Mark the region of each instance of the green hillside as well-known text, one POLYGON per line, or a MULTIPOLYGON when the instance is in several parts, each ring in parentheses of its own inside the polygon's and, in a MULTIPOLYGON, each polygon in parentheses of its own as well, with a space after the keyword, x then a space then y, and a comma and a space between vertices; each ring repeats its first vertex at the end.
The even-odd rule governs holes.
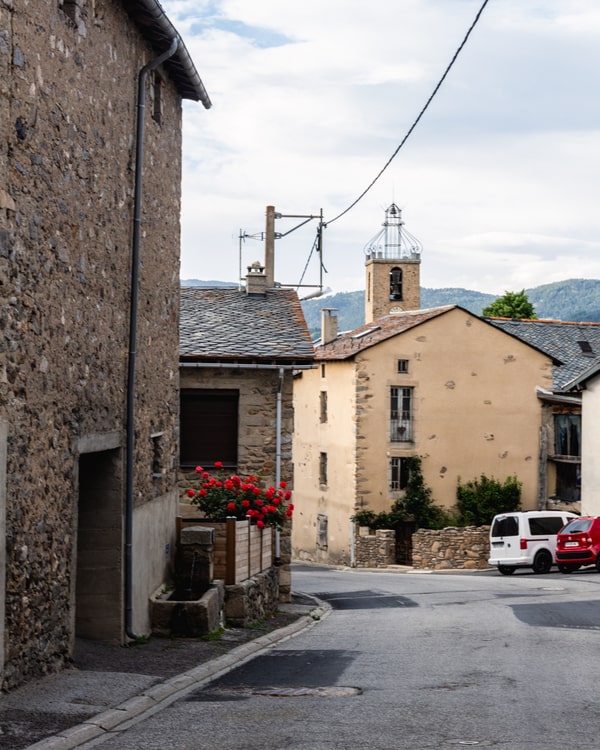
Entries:
MULTIPOLYGON (((547 284, 525 290, 528 298, 535 308, 537 317, 541 319, 547 318, 566 321, 600 322, 600 280, 580 279, 569 280, 547 284)), ((353 330, 364 323, 364 291, 341 292, 303 301, 302 306, 311 335, 315 338, 320 335, 321 307, 334 308, 338 310, 339 330, 353 330)), ((477 315, 481 315, 482 310, 506 291, 522 291, 518 289, 504 290, 499 294, 494 295, 458 288, 445 288, 437 289, 421 288, 421 307, 426 308, 453 304, 458 305, 477 315)), ((236 283, 219 281, 204 281, 196 279, 181 280, 181 286, 236 286, 236 283)))
MULTIPOLYGON (((524 290, 535 308, 536 314, 540 319, 547 318, 568 321, 600 322, 600 280, 573 279, 524 290)), ((358 291, 333 294, 320 298, 303 301, 302 306, 307 323, 313 337, 318 337, 320 332, 320 310, 324 307, 337 308, 340 330, 352 330, 364 323, 364 292, 358 291)), ((494 295, 458 288, 429 289, 421 288, 421 307, 426 308, 453 304, 458 305, 477 315, 481 315, 482 310, 501 295, 494 295)))

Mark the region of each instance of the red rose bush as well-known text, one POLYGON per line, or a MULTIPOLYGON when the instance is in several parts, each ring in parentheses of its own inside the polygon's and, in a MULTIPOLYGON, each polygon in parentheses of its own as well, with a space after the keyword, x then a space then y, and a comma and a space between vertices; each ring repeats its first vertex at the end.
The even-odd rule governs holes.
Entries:
MULTIPOLYGON (((258 477, 250 476, 243 478, 236 475, 225 477, 212 474, 199 465, 196 470, 200 480, 200 489, 188 489, 186 493, 190 503, 197 505, 207 518, 214 521, 223 521, 228 517, 243 519, 248 518, 260 528, 267 526, 282 527, 286 521, 292 517, 294 506, 290 501, 292 494, 287 488, 286 482, 280 482, 278 489, 272 486, 265 489, 261 488, 258 477)), ((222 469, 222 462, 215 462, 215 469, 222 469)))

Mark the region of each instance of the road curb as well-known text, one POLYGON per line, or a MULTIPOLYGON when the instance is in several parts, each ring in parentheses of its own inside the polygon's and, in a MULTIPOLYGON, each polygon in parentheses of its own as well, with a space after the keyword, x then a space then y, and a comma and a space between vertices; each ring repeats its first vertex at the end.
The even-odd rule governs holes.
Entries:
POLYGON ((73 750, 77 748, 92 747, 102 738, 106 739, 110 734, 122 731, 165 708, 188 693, 225 674, 272 647, 310 628, 330 613, 332 607, 312 596, 302 595, 314 601, 316 607, 290 624, 239 646, 223 655, 171 678, 162 681, 146 689, 138 695, 130 698, 118 705, 92 717, 77 725, 29 746, 24 750, 73 750))

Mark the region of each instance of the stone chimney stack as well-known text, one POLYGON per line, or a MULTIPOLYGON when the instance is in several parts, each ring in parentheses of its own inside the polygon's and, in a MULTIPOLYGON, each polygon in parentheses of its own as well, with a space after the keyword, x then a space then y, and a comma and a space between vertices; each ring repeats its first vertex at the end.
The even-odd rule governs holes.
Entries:
POLYGON ((327 344, 336 339, 338 334, 338 324, 337 309, 333 308, 321 308, 321 344, 327 344))
POLYGON ((246 276, 246 291, 247 295, 260 295, 265 296, 267 287, 267 281, 264 267, 259 261, 255 261, 251 266, 248 266, 248 272, 246 276))

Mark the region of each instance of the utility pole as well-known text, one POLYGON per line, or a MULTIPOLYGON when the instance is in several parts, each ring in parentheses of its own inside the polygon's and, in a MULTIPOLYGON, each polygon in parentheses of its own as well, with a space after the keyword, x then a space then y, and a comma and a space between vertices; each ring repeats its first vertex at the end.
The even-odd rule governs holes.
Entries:
POLYGON ((270 289, 274 288, 274 265, 275 249, 274 247, 275 233, 274 229, 275 225, 275 206, 266 206, 266 213, 265 249, 265 266, 266 288, 270 289))

